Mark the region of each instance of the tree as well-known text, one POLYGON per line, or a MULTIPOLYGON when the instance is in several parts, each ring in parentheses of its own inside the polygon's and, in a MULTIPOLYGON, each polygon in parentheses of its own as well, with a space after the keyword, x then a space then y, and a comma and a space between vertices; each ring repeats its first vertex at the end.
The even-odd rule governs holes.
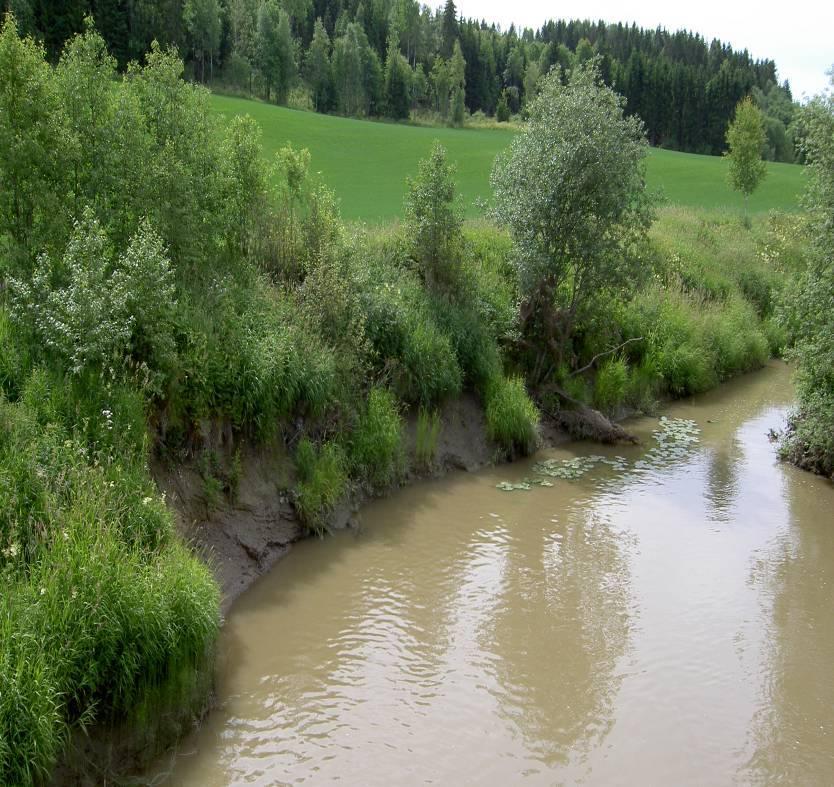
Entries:
POLYGON ((61 141, 63 119, 50 68, 46 62, 44 48, 31 38, 19 38, 16 21, 9 15, 4 20, 0 34, 0 185, 0 236, 7 231, 19 246, 24 247, 31 241, 37 224, 57 222, 60 213, 53 197, 61 191, 65 173, 61 155, 63 148, 61 141))
POLYGON ((449 114, 450 81, 449 66, 448 62, 442 58, 439 57, 435 59, 430 75, 433 91, 436 110, 444 120, 449 114))
POLYGON ((458 41, 459 31, 459 27, 457 17, 457 10, 453 0, 446 0, 441 19, 441 43, 440 52, 443 57, 448 59, 452 54, 454 43, 458 41))
POLYGON ((520 318, 523 344, 530 349, 535 382, 572 359, 569 346, 575 324, 596 297, 629 291, 638 279, 641 266, 640 249, 651 222, 650 205, 646 195, 643 162, 647 147, 641 120, 624 116, 624 99, 602 83, 595 62, 575 66, 565 86, 555 70, 540 81, 540 93, 529 105, 529 124, 497 159, 490 178, 495 194, 495 217, 509 228, 515 249, 515 263, 523 299, 520 318))
POLYGON ((463 212, 459 200, 455 194, 455 167, 447 161, 446 151, 436 139, 429 156, 419 162, 417 176, 414 180, 408 179, 404 211, 406 234, 411 247, 411 256, 418 264, 424 279, 430 286, 446 288, 453 284, 456 277, 462 241, 463 212))
POLYGON ((510 118, 510 111, 507 99, 507 92, 506 90, 502 92, 496 110, 496 118, 497 122, 508 122, 510 118))
POLYGON ((411 70, 406 60, 400 53, 397 45, 392 37, 389 42, 384 78, 384 98, 386 115, 395 119, 408 119, 410 111, 411 95, 411 70))
POLYGON ((463 125, 465 113, 465 75, 466 63, 461 50, 460 42, 455 40, 452 58, 449 62, 449 77, 451 101, 451 114, 453 124, 457 126, 463 125))
POLYGON ((265 0, 258 9, 257 41, 258 65, 265 82, 267 100, 269 100, 271 89, 274 85, 277 103, 284 103, 296 74, 295 63, 295 48, 291 33, 289 15, 278 5, 277 0, 265 0))
POLYGON ((195 57, 200 61, 200 80, 205 83, 205 60, 208 55, 209 63, 210 79, 213 75, 213 66, 214 56, 219 48, 221 35, 220 5, 218 0, 186 0, 183 9, 183 19, 195 57))
POLYGON ((739 102, 736 108, 735 116, 728 128, 726 138, 729 149, 726 154, 729 164, 729 180, 732 187, 744 195, 744 220, 748 221, 748 205, 749 195, 753 193, 766 174, 766 165, 762 158, 762 152, 766 138, 762 113, 748 96, 739 102))
POLYGON ((321 19, 320 17, 315 22, 313 37, 305 59, 305 75, 312 93, 315 111, 321 111, 326 109, 330 103, 333 78, 330 57, 330 40, 321 19))

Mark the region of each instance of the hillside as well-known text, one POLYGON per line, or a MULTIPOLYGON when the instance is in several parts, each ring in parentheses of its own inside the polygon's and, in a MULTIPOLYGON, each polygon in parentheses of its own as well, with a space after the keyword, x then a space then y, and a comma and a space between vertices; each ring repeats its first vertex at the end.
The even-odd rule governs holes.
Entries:
MULTIPOLYGON (((294 146, 309 148, 313 167, 341 200, 341 212, 344 219, 374 221, 399 217, 405 190, 405 178, 416 171, 417 162, 427 154, 434 138, 440 140, 458 167, 457 178, 469 218, 479 215, 474 200, 489 195, 489 172, 496 154, 510 143, 514 132, 509 130, 433 128, 367 121, 303 112, 245 99, 213 95, 210 104, 213 110, 229 117, 250 114, 263 130, 263 148, 268 157, 288 142, 294 146)), ((731 190, 726 181, 726 163, 722 158, 652 149, 648 162, 649 189, 661 189, 670 203, 697 208, 741 210, 741 197, 731 190)), ((795 211, 803 184, 802 166, 769 162, 767 179, 750 199, 751 211, 760 213, 775 209, 795 211)))

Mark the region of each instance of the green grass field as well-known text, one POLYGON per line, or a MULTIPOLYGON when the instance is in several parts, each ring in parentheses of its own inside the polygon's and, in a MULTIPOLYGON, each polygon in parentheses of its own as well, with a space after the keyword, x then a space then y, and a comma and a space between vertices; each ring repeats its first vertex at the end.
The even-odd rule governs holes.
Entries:
MULTIPOLYGON (((393 218, 400 214, 407 176, 416 173, 418 159, 427 156, 433 139, 439 139, 458 166, 458 183, 470 218, 478 215, 475 198, 489 196, 489 173, 496 154, 508 145, 514 134, 512 130, 435 128, 349 119, 287 109, 251 100, 213 95, 212 109, 229 117, 239 114, 250 114, 262 126, 264 148, 269 155, 288 142, 311 150, 312 166, 340 198, 344 219, 374 221, 393 218)), ((720 158, 653 149, 648 159, 648 179, 650 188, 659 189, 669 202, 680 205, 741 211, 742 197, 727 186, 726 162, 720 158)), ((803 185, 802 168, 796 165, 769 164, 767 178, 750 200, 751 212, 761 212, 773 209, 796 210, 803 185)))

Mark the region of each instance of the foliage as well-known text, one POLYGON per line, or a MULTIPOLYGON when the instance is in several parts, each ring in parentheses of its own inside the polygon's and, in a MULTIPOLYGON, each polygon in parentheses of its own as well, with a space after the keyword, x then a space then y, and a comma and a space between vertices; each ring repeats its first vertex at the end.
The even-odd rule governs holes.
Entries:
POLYGON ((327 31, 319 18, 315 22, 313 37, 308 51, 305 57, 304 66, 305 77, 309 83, 313 98, 313 103, 315 111, 324 111, 333 103, 333 76, 330 58, 331 43, 327 31))
POLYGON ((435 140, 429 157, 419 162, 417 178, 408 180, 408 191, 404 206, 404 226, 413 257, 417 262, 424 279, 430 287, 449 288, 454 285, 457 272, 455 264, 461 253, 463 211, 455 193, 455 167, 447 161, 447 153, 440 143, 435 140))
POLYGON ((502 94, 496 109, 496 120, 499 122, 508 122, 510 118, 510 111, 507 99, 506 90, 502 94))
POLYGON ((797 364, 796 378, 798 406, 783 444, 783 454, 801 466, 830 477, 834 476, 834 271, 834 225, 831 220, 834 215, 834 76, 827 92, 814 98, 802 111, 806 132, 804 152, 809 163, 810 180, 805 200, 810 219, 811 251, 795 286, 785 290, 780 307, 781 321, 794 345, 792 356, 797 364))
POLYGON ((19 37, 17 25, 13 17, 6 16, 0 31, 0 182, 4 183, 0 196, 0 232, 8 232, 17 243, 25 246, 32 242, 35 230, 60 220, 60 212, 56 210, 58 200, 51 196, 63 186, 64 171, 59 159, 61 134, 61 115, 54 81, 42 47, 32 39, 19 37))
POLYGON ((762 151, 765 141, 765 131, 761 112, 749 97, 744 99, 737 105, 734 118, 727 131, 727 142, 729 149, 726 155, 729 161, 729 177, 732 187, 745 196, 745 211, 749 195, 753 193, 766 174, 766 165, 762 158, 762 151))
POLYGON ((349 445, 351 464, 357 476, 366 479, 376 488, 384 488, 396 480, 401 471, 403 462, 402 447, 402 419, 398 411, 396 400, 391 391, 381 388, 374 388, 369 392, 365 408, 360 414, 357 425, 352 432, 349 445))
POLYGON ((519 377, 507 378, 501 376, 494 380, 486 393, 485 412, 488 436, 510 453, 518 451, 523 454, 529 453, 535 448, 539 413, 526 392, 523 380, 519 377))
POLYGON ((620 403, 624 400, 628 383, 628 368, 624 359, 617 357, 608 360, 599 367, 594 383, 594 403, 596 407, 604 412, 611 412, 620 403))
POLYGON ((642 166, 646 146, 639 120, 623 117, 623 100, 602 84, 594 62, 574 69, 566 86, 554 71, 542 81, 541 91, 529 108, 529 124, 497 160, 491 178, 495 191, 496 217, 508 226, 514 242, 519 283, 526 302, 521 312, 525 340, 560 365, 568 350, 567 345, 575 323, 589 303, 603 292, 627 292, 637 281, 642 264, 641 251, 651 219, 642 166))
POLYGON ((346 492, 348 479, 346 467, 347 461, 340 446, 333 442, 327 442, 318 450, 308 438, 303 438, 296 451, 295 460, 298 477, 295 500, 296 509, 303 523, 310 529, 322 534, 326 526, 326 517, 346 492))
POLYGON ((39 256, 30 283, 12 279, 14 314, 20 321, 28 323, 44 346, 57 355, 75 375, 89 369, 102 369, 109 363, 118 367, 127 359, 136 370, 144 371, 145 383, 151 390, 159 394, 162 375, 174 363, 175 349, 172 336, 175 302, 171 268, 160 239, 147 222, 143 222, 128 247, 115 264, 110 262, 106 239, 98 221, 89 209, 75 227, 60 265, 53 264, 47 254, 39 256))
POLYGON ((292 37, 289 16, 276 0, 265 0, 258 8, 256 42, 257 62, 264 79, 266 97, 269 101, 273 88, 277 103, 281 104, 286 103, 288 93, 296 76, 295 47, 292 37))
POLYGON ((408 119, 410 112, 410 93, 411 71, 405 58, 400 54, 398 46, 392 39, 389 43, 384 74, 384 99, 386 116, 397 120, 408 119))

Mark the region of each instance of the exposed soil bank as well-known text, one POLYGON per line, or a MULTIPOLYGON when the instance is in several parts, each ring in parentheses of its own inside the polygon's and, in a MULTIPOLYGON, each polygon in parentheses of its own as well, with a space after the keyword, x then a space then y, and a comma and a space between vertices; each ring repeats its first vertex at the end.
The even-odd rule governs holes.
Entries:
MULTIPOLYGON (((257 446, 235 441, 229 428, 215 424, 201 434, 203 445, 218 454, 221 464, 229 466, 236 453, 240 458, 239 477, 234 503, 225 499, 213 508, 207 498, 205 483, 197 462, 170 465, 157 460, 150 469, 177 519, 182 536, 212 568, 222 592, 222 613, 227 614, 234 601, 290 551, 292 544, 310 535, 300 523, 286 490, 293 486, 292 462, 279 440, 257 446)), ((172 701, 163 697, 150 712, 141 708, 135 717, 112 724, 99 723, 85 733, 79 730, 72 737, 63 761, 52 774, 51 784, 95 785, 106 783, 133 784, 146 766, 212 708, 212 669, 193 672, 192 691, 172 701)), ((420 478, 441 476, 453 470, 474 471, 487 465, 512 459, 488 439, 482 405, 474 395, 465 395, 441 407, 441 426, 434 460, 430 468, 409 470, 401 484, 406 484, 420 478)), ((367 490, 358 489, 331 513, 329 527, 335 529, 359 526, 361 504, 372 496, 367 490)), ((571 436, 544 418, 539 428, 542 447, 569 441, 571 436)), ((405 448, 409 457, 413 455, 416 432, 416 415, 406 419, 405 448)))
MULTIPOLYGON (((235 599, 289 551, 293 543, 309 535, 299 521, 285 489, 291 486, 290 462, 283 450, 274 446, 231 446, 228 430, 219 429, 205 437, 216 452, 229 458, 236 449, 240 451, 240 481, 234 503, 225 502, 214 510, 209 510, 202 478, 196 465, 179 465, 174 468, 158 465, 153 468, 157 482, 176 514, 184 537, 213 568, 223 595, 222 610, 227 613, 235 599)), ((487 439, 483 408, 476 397, 467 395, 443 406, 441 410, 441 426, 434 463, 424 471, 410 470, 403 483, 422 477, 442 475, 451 470, 471 471, 508 458, 487 439)), ((369 497, 367 490, 357 490, 330 515, 329 528, 337 529, 359 525, 361 503, 369 497)), ((553 445, 570 439, 567 433, 548 423, 543 423, 540 430, 542 445, 553 445)), ((417 418, 407 419, 406 451, 413 453, 417 418)))

